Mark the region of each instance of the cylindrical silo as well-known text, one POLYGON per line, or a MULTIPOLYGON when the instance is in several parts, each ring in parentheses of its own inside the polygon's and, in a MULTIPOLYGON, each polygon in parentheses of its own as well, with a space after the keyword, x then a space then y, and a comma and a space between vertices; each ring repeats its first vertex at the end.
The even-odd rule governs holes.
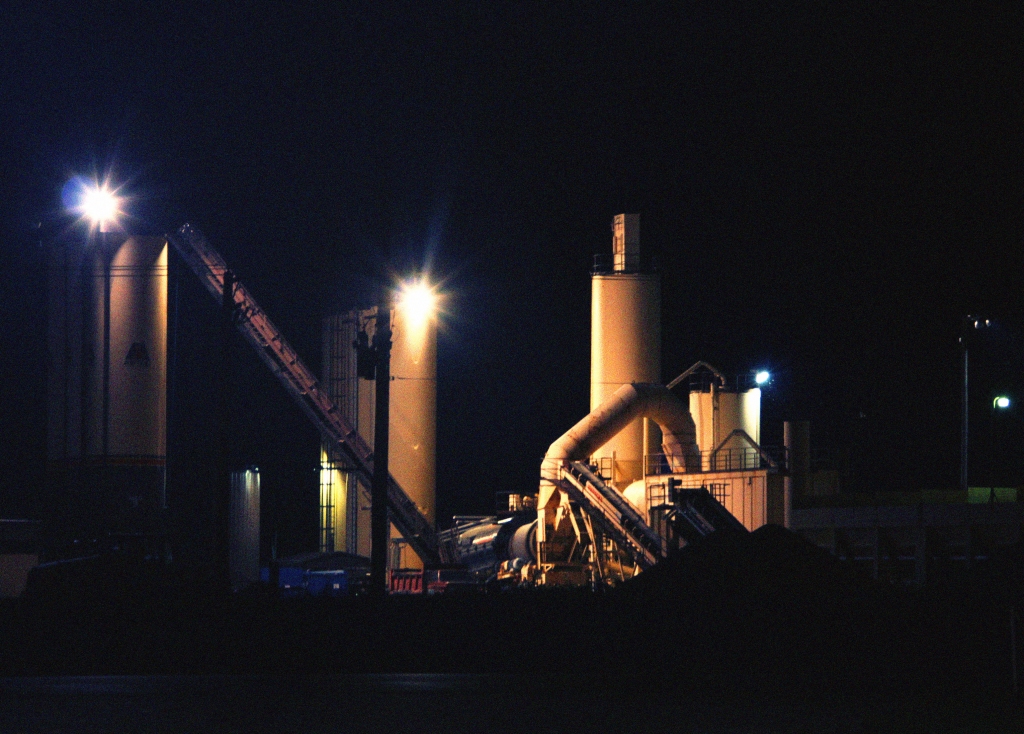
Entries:
MULTIPOLYGON (((429 522, 435 523, 436 476, 435 471, 436 443, 437 327, 434 298, 422 285, 399 298, 393 313, 392 331, 390 412, 389 465, 391 474, 429 522)), ((420 560, 411 552, 406 552, 400 563, 404 567, 420 567, 420 560)))
POLYGON ((229 572, 232 589, 237 591, 259 580, 260 518, 260 480, 258 467, 249 467, 245 470, 232 472, 231 479, 230 508, 229 572))
POLYGON ((746 440, 736 436, 726 441, 736 429, 742 430, 756 443, 760 444, 760 387, 741 391, 714 384, 706 388, 699 387, 691 390, 689 398, 691 414, 696 426, 697 443, 703 458, 705 470, 753 468, 759 465, 759 456, 746 440), (714 465, 710 464, 711 452, 720 449, 714 465))
POLYGON ((51 453, 60 451, 66 459, 80 459, 83 470, 75 481, 75 497, 85 533, 98 537, 111 533, 127 540, 160 532, 160 516, 165 504, 167 381, 167 240, 162 237, 139 237, 103 232, 73 255, 66 249, 58 269, 51 277, 51 338, 51 364, 56 368, 50 385, 51 453), (80 278, 77 286, 70 283, 72 276, 80 278))
MULTIPOLYGON (((610 262, 596 262, 592 278, 591 396, 591 411, 623 385, 633 383, 660 383, 661 300, 659 275, 639 256, 639 214, 618 214, 613 221, 613 254, 610 262)), ((603 473, 620 490, 643 476, 645 454, 660 452, 660 437, 654 424, 641 418, 630 424, 594 454, 593 459, 603 473)))
MULTIPOLYGON (((434 297, 424 298, 399 298, 392 315, 392 341, 390 367, 389 468, 391 474, 430 522, 435 522, 437 319, 434 297)), ((376 309, 352 311, 324 320, 324 380, 331 398, 371 448, 374 441, 374 381, 358 375, 353 344, 363 330, 371 343, 375 332, 376 309)), ((370 507, 368 491, 346 467, 332 463, 325 451, 321 471, 321 550, 342 550, 367 556, 370 551, 369 521, 370 507)), ((402 567, 417 567, 418 559, 407 549, 401 560, 402 567)), ((420 296, 431 295, 419 290, 420 296)))

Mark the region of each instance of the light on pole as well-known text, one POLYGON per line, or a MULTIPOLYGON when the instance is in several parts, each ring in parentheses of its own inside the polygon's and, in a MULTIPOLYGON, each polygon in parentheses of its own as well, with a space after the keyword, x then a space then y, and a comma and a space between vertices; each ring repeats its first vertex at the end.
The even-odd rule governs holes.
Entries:
POLYGON ((370 593, 377 598, 383 598, 387 592, 388 513, 387 504, 389 477, 390 370, 392 292, 383 282, 378 293, 376 326, 372 345, 375 361, 375 411, 373 469, 371 484, 371 578, 370 593))
POLYGON ((965 495, 968 491, 968 460, 969 438, 969 400, 968 375, 969 359, 968 336, 971 332, 991 327, 991 320, 968 315, 964 318, 961 325, 960 343, 962 350, 962 393, 961 454, 960 489, 965 495))
POLYGON ((111 326, 111 253, 107 234, 123 213, 121 209, 122 199, 110 185, 109 181, 81 184, 79 179, 73 179, 72 185, 78 184, 78 202, 73 208, 97 233, 97 242, 103 268, 102 385, 100 436, 102 460, 102 482, 107 492, 109 465, 110 370, 111 326))
POLYGON ((120 198, 110 189, 108 184, 97 184, 97 185, 85 187, 82 192, 79 208, 84 217, 90 221, 100 233, 108 232, 110 224, 115 222, 120 214, 120 198))
POLYGON ((995 482, 995 465, 996 451, 994 426, 997 412, 1007 410, 1011 405, 1011 399, 1004 395, 999 395, 994 398, 992 402, 992 408, 990 416, 990 439, 989 437, 990 449, 989 481, 990 489, 990 501, 995 501, 995 496, 994 488, 995 482))

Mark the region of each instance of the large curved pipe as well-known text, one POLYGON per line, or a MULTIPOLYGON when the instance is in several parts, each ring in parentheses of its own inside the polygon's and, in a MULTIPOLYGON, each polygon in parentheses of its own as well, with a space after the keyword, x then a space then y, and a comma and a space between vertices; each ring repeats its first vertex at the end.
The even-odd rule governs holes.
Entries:
POLYGON ((688 408, 663 385, 642 383, 634 383, 621 387, 550 446, 542 463, 538 508, 545 508, 555 489, 561 467, 567 462, 586 459, 636 418, 643 417, 653 420, 662 429, 664 450, 673 471, 699 470, 700 458, 696 443, 696 428, 688 408))

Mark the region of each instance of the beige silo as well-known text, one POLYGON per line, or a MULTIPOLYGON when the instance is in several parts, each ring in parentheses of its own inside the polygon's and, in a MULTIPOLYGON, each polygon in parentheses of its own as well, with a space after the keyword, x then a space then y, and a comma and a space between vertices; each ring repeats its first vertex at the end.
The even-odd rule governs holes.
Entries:
MULTIPOLYGON (((660 277, 639 254, 639 214, 618 214, 613 221, 613 251, 611 259, 597 262, 592 277, 591 390, 590 403, 591 411, 622 386, 631 383, 660 383, 661 309, 660 277)), ((656 426, 642 417, 632 422, 594 454, 593 459, 603 473, 620 490, 643 476, 645 455, 660 452, 660 435, 656 426)))
MULTIPOLYGON (((400 297, 392 314, 392 339, 390 369, 389 471, 428 521, 435 522, 436 469, 436 424, 437 316, 426 302, 417 303, 400 297)), ((345 417, 372 448, 374 440, 375 382, 358 376, 353 345, 360 331, 365 331, 371 342, 375 331, 376 309, 351 311, 325 320, 324 382, 330 391, 330 396, 345 417)), ((321 551, 343 550, 366 556, 370 554, 370 509, 369 488, 362 485, 347 467, 330 461, 324 452, 321 473, 321 551)), ((406 567, 416 567, 420 560, 407 548, 397 564, 406 567)), ((392 529, 392 538, 401 537, 392 529)))

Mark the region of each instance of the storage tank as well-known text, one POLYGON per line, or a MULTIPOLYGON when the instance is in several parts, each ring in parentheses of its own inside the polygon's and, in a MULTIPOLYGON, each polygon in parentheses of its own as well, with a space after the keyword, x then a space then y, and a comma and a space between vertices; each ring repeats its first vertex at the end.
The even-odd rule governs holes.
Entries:
POLYGON ((722 446, 723 441, 736 429, 743 430, 756 443, 760 444, 760 411, 761 389, 756 387, 744 390, 738 390, 713 383, 709 386, 692 388, 689 395, 690 411, 696 425, 698 446, 703 458, 703 467, 705 471, 755 468, 759 466, 760 458, 747 441, 735 436, 722 446), (720 447, 713 466, 711 460, 711 452, 720 447))
MULTIPOLYGON (((389 466, 391 474, 429 522, 435 522, 436 471, 436 404, 437 326, 436 297, 427 290, 411 288, 400 296, 392 313, 392 340, 390 370, 389 466)), ((324 382, 332 400, 370 446, 374 444, 375 400, 375 382, 358 376, 354 345, 360 332, 365 332, 371 343, 375 332, 376 309, 355 310, 326 319, 324 323, 324 382)), ((344 465, 334 463, 324 450, 321 468, 321 551, 341 550, 366 556, 370 554, 369 518, 370 514, 369 492, 344 465)), ((421 564, 413 552, 405 549, 399 562, 400 567, 415 568, 421 564)), ((392 539, 400 535, 392 527, 392 539)))
MULTIPOLYGON (((618 214, 613 221, 613 250, 611 258, 596 256, 592 278, 592 317, 590 406, 592 410, 623 385, 633 383, 660 383, 661 307, 660 278, 649 262, 641 257, 639 242, 639 214, 618 214)), ((592 456, 603 475, 620 491, 644 474, 644 456, 660 452, 660 433, 654 423, 640 417, 631 423, 592 456)))
POLYGON ((260 520, 260 477, 258 468, 253 466, 241 471, 232 472, 229 508, 230 522, 229 561, 229 571, 232 590, 236 591, 257 582, 259 578, 260 520))
POLYGON ((399 298, 393 313, 392 332, 390 411, 390 465, 392 475, 430 523, 435 524, 435 491, 437 352, 437 317, 434 296, 424 284, 407 289, 399 298))
POLYGON ((167 379, 167 240, 163 237, 144 237, 102 232, 89 242, 58 245, 50 265, 50 307, 49 452, 54 471, 66 489, 76 489, 73 513, 81 513, 83 531, 96 537, 109 533, 126 537, 159 533, 160 514, 165 506, 167 379))

